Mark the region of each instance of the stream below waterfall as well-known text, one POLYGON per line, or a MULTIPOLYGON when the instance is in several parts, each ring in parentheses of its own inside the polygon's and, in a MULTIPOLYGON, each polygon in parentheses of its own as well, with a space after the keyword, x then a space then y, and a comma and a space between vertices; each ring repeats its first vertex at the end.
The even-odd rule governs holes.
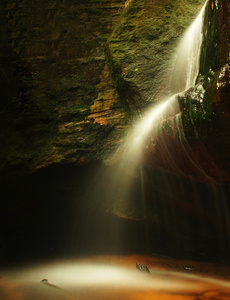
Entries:
POLYGON ((200 264, 190 261, 176 260, 165 258, 153 258, 141 256, 100 256, 75 260, 53 261, 39 263, 27 264, 9 269, 0 270, 1 279, 0 284, 0 296, 1 300, 53 300, 82 300, 86 299, 97 300, 103 300, 107 299, 116 300, 142 300, 146 299, 171 300, 209 300, 213 299, 226 300, 230 298, 230 293, 229 268, 218 265, 206 264, 200 264), (150 273, 139 272, 136 268, 136 262, 148 265, 150 273))
MULTIPOLYGON (((169 76, 170 87, 165 96, 155 102, 133 127, 124 146, 116 157, 117 166, 108 166, 95 163, 79 168, 76 173, 72 165, 64 166, 52 166, 46 171, 40 170, 25 181, 24 185, 17 181, 15 190, 11 185, 6 187, 5 194, 13 199, 17 197, 16 203, 22 203, 16 208, 12 208, 6 204, 3 222, 8 223, 7 217, 10 213, 12 221, 8 230, 14 232, 10 237, 8 246, 9 252, 5 251, 0 271, 0 300, 7 300, 124 300, 143 300, 147 299, 172 300, 230 300, 230 268, 226 266, 229 262, 230 237, 228 208, 225 200, 229 192, 229 186, 221 186, 210 180, 198 163, 194 161, 184 136, 177 96, 195 85, 199 70, 200 49, 202 41, 202 23, 205 5, 182 39, 172 60, 174 65, 169 76), (196 172, 207 178, 206 182, 195 180, 184 174, 170 156, 170 151, 165 144, 164 152, 169 162, 177 173, 167 172, 146 163, 144 155, 152 148, 162 123, 168 117, 175 121, 185 157, 192 163, 196 172), (136 267, 136 263, 145 264, 151 273, 140 272, 136 267), (24 215, 28 207, 32 207, 32 214, 24 215)), ((0 251, 5 247, 0 244, 0 251)))

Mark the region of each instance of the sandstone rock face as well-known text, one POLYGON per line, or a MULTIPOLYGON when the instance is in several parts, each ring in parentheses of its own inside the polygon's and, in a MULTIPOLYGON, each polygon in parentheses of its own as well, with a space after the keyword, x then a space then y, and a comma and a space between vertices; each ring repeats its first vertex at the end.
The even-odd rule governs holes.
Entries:
POLYGON ((127 119, 125 110, 116 95, 116 91, 105 63, 104 46, 124 5, 123 0, 87 1, 50 0, 52 1, 1 1, 1 47, 0 51, 1 61, 1 68, 0 72, 1 82, 1 165, 23 166, 31 170, 54 163, 73 162, 81 163, 97 159, 105 158, 114 148, 121 138, 127 119))
POLYGON ((133 0, 121 16, 120 20, 113 33, 110 37, 107 44, 108 62, 115 82, 120 93, 126 100, 134 110, 142 108, 148 104, 156 102, 163 96, 167 96, 170 92, 168 84, 169 78, 168 74, 173 65, 173 56, 176 46, 185 30, 191 23, 201 8, 203 1, 160 1, 156 0, 140 1, 133 0))
MULTIPOLYGON (((112 160, 113 154, 122 144, 131 121, 136 119, 141 111, 164 96, 170 93, 168 76, 173 64, 172 55, 182 34, 198 13, 204 1, 182 1, 134 0, 130 1, 114 0, 97 0, 79 1, 57 0, 29 2, 12 0, 8 2, 1 0, 1 44, 0 48, 1 66, 0 70, 1 88, 1 170, 8 166, 20 167, 30 172, 42 167, 58 163, 71 163, 82 164, 95 160, 112 160)), ((229 4, 227 0, 214 1, 208 0, 204 30, 205 41, 202 52, 200 73, 197 87, 192 92, 193 102, 189 93, 179 100, 182 111, 183 128, 185 141, 195 160, 209 177, 219 181, 229 181, 230 168, 228 156, 230 145, 228 136, 229 124, 229 4), (205 99, 202 105, 197 105, 200 95, 202 89, 205 99)), ((183 174, 202 179, 202 175, 193 170, 176 137, 173 120, 170 124, 166 121, 166 127, 170 127, 170 134, 166 129, 154 147, 150 147, 152 152, 146 154, 147 162, 164 168, 171 171, 177 171, 162 155, 162 142, 167 140, 168 150, 183 174)))

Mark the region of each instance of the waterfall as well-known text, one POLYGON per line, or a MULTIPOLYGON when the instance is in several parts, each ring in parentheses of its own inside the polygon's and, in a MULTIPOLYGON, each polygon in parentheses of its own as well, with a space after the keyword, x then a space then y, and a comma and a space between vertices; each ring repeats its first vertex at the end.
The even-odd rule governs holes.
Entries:
POLYGON ((199 71, 199 66, 201 47, 203 39, 202 28, 205 8, 207 1, 206 1, 197 17, 185 33, 175 52, 175 56, 173 57, 174 65, 171 72, 171 83, 170 85, 171 95, 165 99, 161 99, 149 109, 141 119, 139 123, 135 124, 133 129, 127 141, 124 151, 122 162, 124 168, 129 169, 129 173, 136 173, 135 169, 138 167, 143 147, 147 146, 148 141, 147 140, 151 131, 151 137, 157 134, 156 132, 159 125, 165 118, 179 113, 179 109, 176 100, 179 93, 183 93, 194 85, 199 71))
POLYGON ((226 191, 209 179, 205 182, 192 179, 192 175, 200 175, 202 180, 207 178, 202 168, 196 161, 183 133, 181 114, 178 106, 177 95, 194 86, 199 70, 200 50, 202 42, 202 23, 207 0, 200 13, 182 38, 169 65, 173 62, 174 66, 171 70, 171 90, 168 97, 160 99, 144 113, 140 121, 135 124, 122 148, 118 149, 114 156, 114 165, 104 165, 95 173, 93 178, 87 178, 87 182, 93 181, 83 194, 84 200, 76 220, 77 239, 73 236, 73 248, 82 253, 114 253, 118 254, 139 253, 157 254, 171 256, 203 259, 206 253, 216 261, 228 256, 230 236, 227 205, 225 199, 226 191), (178 135, 170 140, 167 135, 164 141, 164 134, 159 134, 160 129, 165 122, 171 126, 170 130, 175 124, 178 135), (162 164, 158 163, 161 158, 165 159, 162 164), (156 166, 166 166, 166 170, 156 166), (182 172, 186 170, 186 177, 182 172), (152 157, 146 158, 145 154, 152 157), (160 139, 160 147, 158 143, 160 139))
MULTIPOLYGON (((179 87, 176 81, 172 78, 171 85, 173 91, 169 97, 161 99, 155 104, 142 116, 141 120, 134 125, 125 143, 115 157, 118 161, 111 177, 107 181, 107 185, 103 194, 103 206, 105 210, 111 212, 120 217, 130 217, 130 219, 141 219, 145 214, 143 207, 143 203, 138 203, 139 199, 144 198, 139 193, 145 194, 138 190, 138 186, 145 184, 145 176, 141 169, 144 157, 143 153, 146 149, 151 153, 148 145, 153 144, 158 135, 158 130, 162 122, 168 118, 172 118, 180 124, 180 112, 177 101, 177 95, 194 85, 199 71, 200 50, 202 42, 202 23, 206 2, 199 14, 182 38, 177 48, 173 58, 174 64, 172 71, 171 77, 181 79, 183 83, 179 87)), ((171 165, 175 164, 173 160, 170 161, 170 153, 166 146, 164 150, 167 157, 167 165, 171 165)), ((180 132, 180 139, 183 140, 183 132, 180 132)), ((193 159, 187 156, 187 157, 193 164, 193 159)), ((141 191, 145 190, 141 188, 141 191)))
POLYGON ((202 30, 204 13, 207 1, 206 1, 199 14, 197 17, 185 33, 183 38, 180 43, 178 48, 176 51, 175 60, 175 64, 172 73, 171 90, 174 94, 182 92, 194 86, 199 70, 199 65, 201 49, 203 38, 202 30))

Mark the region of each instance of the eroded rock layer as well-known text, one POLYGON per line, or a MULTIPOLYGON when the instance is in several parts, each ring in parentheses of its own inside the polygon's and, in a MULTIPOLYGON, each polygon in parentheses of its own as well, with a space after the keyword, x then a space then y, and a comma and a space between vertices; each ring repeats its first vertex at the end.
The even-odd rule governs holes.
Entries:
POLYGON ((79 164, 92 160, 105 158, 115 147, 123 135, 124 128, 127 122, 126 113, 118 98, 105 62, 104 49, 105 44, 124 6, 122 0, 88 1, 66 1, 1 1, 1 67, 0 71, 1 85, 1 167, 12 165, 19 168, 20 164, 25 169, 33 171, 40 167, 55 163, 75 162, 79 164))

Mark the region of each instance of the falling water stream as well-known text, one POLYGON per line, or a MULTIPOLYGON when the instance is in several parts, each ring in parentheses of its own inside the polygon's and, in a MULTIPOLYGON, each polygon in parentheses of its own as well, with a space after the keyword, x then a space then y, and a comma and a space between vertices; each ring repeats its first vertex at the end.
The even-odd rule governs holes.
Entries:
POLYGON ((204 13, 207 1, 206 1, 198 16, 197 17, 185 33, 177 49, 173 58, 174 66, 171 71, 171 76, 169 76, 171 80, 170 87, 171 94, 164 99, 159 99, 155 105, 147 111, 145 115, 141 118, 140 122, 136 124, 127 142, 126 148, 124 151, 123 157, 125 162, 130 168, 130 165, 136 165, 141 155, 141 149, 145 146, 147 138, 149 134, 154 135, 154 131, 156 131, 166 116, 180 115, 180 112, 177 101, 177 96, 194 86, 199 72, 199 67, 201 47, 203 39, 203 28, 202 28, 204 13))
MULTIPOLYGON (((1 270, 0 293, 0 300, 25 300, 29 299, 40 300, 54 300, 109 299, 113 300, 124 299, 136 300, 151 299, 183 300, 204 299, 221 299, 225 300, 230 298, 230 284, 227 275, 228 269, 222 274, 223 269, 218 269, 219 278, 214 278, 215 271, 210 277, 212 265, 208 267, 204 264, 201 268, 194 262, 179 262, 166 258, 156 258, 149 256, 140 255, 138 256, 119 256, 113 257, 105 256, 45 263, 40 263, 7 270, 1 270), (137 261, 149 265, 150 274, 138 272, 135 267, 137 261)), ((103 196, 103 201, 98 204, 97 199, 93 199, 95 207, 104 206, 104 210, 117 216, 139 221, 147 216, 148 203, 146 200, 148 192, 152 197, 152 190, 148 191, 145 187, 146 184, 158 188, 159 182, 168 191, 173 190, 175 181, 169 175, 167 179, 159 172, 154 178, 154 173, 148 177, 146 172, 142 167, 142 159, 143 149, 148 146, 150 135, 152 144, 163 120, 167 117, 173 117, 177 122, 182 140, 183 132, 177 100, 177 96, 195 85, 196 80, 199 70, 200 51, 202 42, 202 23, 206 2, 197 18, 186 32, 179 45, 173 58, 174 66, 171 71, 170 95, 157 101, 135 125, 127 140, 121 156, 120 165, 111 177, 106 177, 106 187, 100 192, 103 196), (142 199, 135 210, 135 198, 142 199), (137 189, 138 183, 141 183, 141 188, 137 189)), ((170 198, 167 208, 159 193, 158 200, 154 204, 153 211, 158 209, 151 217, 157 219, 156 225, 162 223, 157 218, 176 221, 178 215, 174 216, 177 199, 170 198)), ((108 243, 113 242, 115 252, 120 247, 119 240, 123 230, 114 222, 112 228, 107 228, 106 220, 98 220, 98 223, 93 225, 98 227, 101 221, 103 230, 110 230, 110 238, 108 243)), ((195 232, 197 228, 188 228, 189 215, 180 215, 184 222, 178 223, 175 230, 189 231, 195 232)), ((166 237, 171 238, 167 234, 163 237, 155 238, 154 242, 159 241, 163 244, 175 245, 179 254, 180 245, 162 240, 166 237)), ((194 185, 185 181, 175 187, 186 185, 186 190, 194 185)), ((221 230, 226 224, 221 225, 222 221, 220 215, 217 221, 221 230)), ((143 240, 151 239, 146 225, 146 236, 143 240)), ((185 149, 188 159, 194 161, 190 153, 185 149)), ((220 214, 218 204, 214 209, 217 215, 220 214)), ((126 237, 125 244, 132 244, 131 240, 126 237)), ((95 239, 99 245, 100 235, 95 239)), ((174 228, 168 228, 169 232, 173 233, 174 228)), ((155 235, 157 230, 162 233, 161 228, 156 228, 155 235)), ((202 172, 201 168, 194 162, 197 168, 202 172)), ((88 220, 84 215, 85 224, 88 220)), ((206 234, 206 229, 200 234, 206 234)), ((187 244, 192 242, 186 239, 187 244)), ((185 202, 185 207, 190 204, 185 202)), ((194 205, 198 204, 194 199, 194 205)), ((76 246, 80 243, 78 239, 76 246)), ((211 190, 210 195, 215 191, 211 190)))
MULTIPOLYGON (((143 171, 143 160, 146 153, 146 148, 154 147, 155 141, 161 128, 162 123, 167 119, 173 120, 179 135, 180 144, 183 154, 193 167, 197 174, 201 174, 202 177, 207 177, 209 181, 212 181, 196 161, 183 133, 183 129, 180 109, 178 103, 178 95, 182 94, 195 85, 199 70, 200 55, 203 36, 203 21, 204 13, 207 1, 206 1, 199 14, 183 36, 172 58, 173 65, 170 69, 168 78, 170 83, 169 93, 165 92, 166 96, 159 99, 141 116, 140 121, 135 123, 128 137, 119 157, 117 170, 113 173, 112 177, 108 182, 104 204, 108 206, 108 210, 116 214, 121 217, 130 217, 134 219, 139 219, 141 214, 145 218, 146 216, 145 211, 146 203, 144 187, 146 184, 146 172, 143 171), (137 197, 142 198, 142 208, 139 207, 135 210, 140 213, 132 213, 135 203, 133 192, 135 193, 135 185, 137 185, 137 178, 140 178, 141 190, 141 194, 137 197)), ((164 155, 168 166, 180 173, 184 173, 178 166, 176 161, 172 158, 165 142, 162 151, 162 156, 164 155)), ((172 189, 168 185, 168 178, 164 179, 166 182, 164 189, 172 189)), ((156 182, 158 179, 154 177, 153 181, 156 182)))

